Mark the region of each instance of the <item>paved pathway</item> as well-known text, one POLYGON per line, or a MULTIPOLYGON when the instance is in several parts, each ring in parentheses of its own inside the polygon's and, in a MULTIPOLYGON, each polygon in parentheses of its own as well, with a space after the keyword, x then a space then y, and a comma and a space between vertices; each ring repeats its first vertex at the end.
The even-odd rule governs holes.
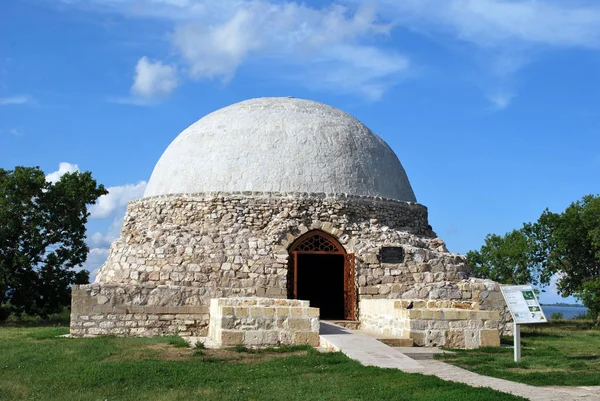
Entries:
POLYGON ((378 341, 371 336, 355 331, 349 330, 328 322, 321 321, 321 336, 322 346, 335 350, 339 350, 351 358, 357 360, 365 365, 399 369, 405 372, 434 375, 445 380, 464 383, 476 387, 490 387, 496 390, 524 397, 533 401, 600 401, 600 386, 564 387, 538 387, 480 375, 452 365, 436 360, 421 360, 417 361, 405 355, 401 352, 378 341))
POLYGON ((329 349, 342 352, 351 358, 360 361, 363 365, 372 366, 376 366, 388 368, 396 368, 408 372, 423 372, 424 368, 419 362, 414 360, 391 347, 388 346, 368 335, 356 331, 352 331, 328 322, 321 321, 321 345, 329 349))

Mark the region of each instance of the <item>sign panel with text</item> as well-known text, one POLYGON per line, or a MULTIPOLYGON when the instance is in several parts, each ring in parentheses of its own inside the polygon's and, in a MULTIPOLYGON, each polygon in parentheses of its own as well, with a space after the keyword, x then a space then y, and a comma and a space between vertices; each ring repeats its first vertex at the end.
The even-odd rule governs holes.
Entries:
POLYGON ((539 323, 545 323, 547 320, 538 301, 532 286, 528 285, 501 285, 500 287, 513 319, 516 324, 539 323))

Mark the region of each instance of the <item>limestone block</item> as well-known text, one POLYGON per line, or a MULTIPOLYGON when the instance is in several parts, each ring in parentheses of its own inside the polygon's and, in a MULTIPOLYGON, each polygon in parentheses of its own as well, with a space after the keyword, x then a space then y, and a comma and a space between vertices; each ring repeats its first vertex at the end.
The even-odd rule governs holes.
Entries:
POLYGON ((414 341, 414 343, 420 346, 426 346, 426 333, 422 331, 412 330, 411 329, 408 333, 408 337, 414 341))
POLYGON ((220 337, 220 343, 224 346, 232 346, 242 344, 244 343, 244 332, 240 331, 228 330, 222 330, 220 337))
POLYGON ((428 330, 426 334, 426 342, 427 346, 445 346, 445 331, 443 330, 428 330))
POLYGON ((480 331, 480 346, 485 347, 485 346, 496 347, 500 347, 500 340, 499 333, 497 329, 485 329, 480 331))
POLYGON ((309 345, 315 347, 319 347, 320 340, 319 333, 311 332, 293 332, 293 345, 309 345))
POLYGON ((451 348, 465 348, 465 335, 464 331, 448 330, 445 333, 445 346, 451 348))
POLYGON ((254 306, 250 308, 250 316, 253 317, 261 317, 265 315, 264 308, 265 307, 259 306, 254 306))
POLYGON ((469 329, 463 331, 464 335, 465 343, 464 347, 465 349, 469 349, 478 348, 480 345, 480 341, 479 330, 469 329))
POLYGON ((319 308, 316 308, 312 307, 310 308, 306 308, 306 313, 307 317, 319 317, 320 313, 320 312, 319 308))
POLYGON ((290 308, 288 307, 277 307, 276 310, 276 316, 281 317, 287 317, 291 315, 290 308))
POLYGON ((233 309, 234 313, 233 311, 234 316, 238 318, 245 317, 249 316, 249 308, 247 307, 234 307, 233 309))
POLYGON ((311 324, 310 320, 306 319, 289 319, 288 322, 288 327, 290 330, 297 331, 311 330, 311 324))

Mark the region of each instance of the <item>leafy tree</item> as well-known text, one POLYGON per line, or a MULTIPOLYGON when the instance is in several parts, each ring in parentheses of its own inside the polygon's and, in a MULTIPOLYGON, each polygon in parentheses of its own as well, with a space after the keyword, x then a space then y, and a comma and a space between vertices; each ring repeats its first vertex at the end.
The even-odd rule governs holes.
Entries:
POLYGON ((543 232, 537 244, 536 254, 543 262, 545 270, 557 275, 557 288, 560 294, 564 296, 573 295, 580 299, 589 308, 592 315, 600 319, 600 196, 588 195, 580 200, 571 204, 563 213, 558 214, 545 211, 536 223, 539 227, 537 233, 543 232))
POLYGON ((70 302, 70 285, 89 282, 89 273, 84 270, 74 270, 85 262, 89 249, 85 242, 85 226, 88 216, 87 205, 92 204, 102 195, 108 193, 102 185, 98 185, 89 172, 77 172, 65 174, 55 183, 46 182, 44 173, 37 167, 17 167, 13 170, 0 169, 0 320, 11 312, 35 314, 43 317, 59 311, 70 302))
POLYGON ((573 203, 563 213, 555 213, 545 210, 536 222, 524 224, 522 228, 501 236, 495 235, 488 235, 480 251, 470 251, 467 255, 467 261, 476 277, 490 278, 503 283, 512 284, 521 284, 548 285, 552 276, 557 277, 557 289, 562 296, 576 296, 589 308, 592 315, 600 321, 600 196, 588 195, 573 203))
POLYGON ((581 290, 577 291, 574 295, 582 301, 584 305, 588 307, 589 311, 588 315, 595 316, 597 321, 599 320, 600 316, 600 278, 595 278, 597 279, 590 280, 583 283, 581 290))
POLYGON ((506 284, 516 284, 539 283, 541 278, 538 270, 531 268, 534 264, 530 250, 530 238, 526 236, 522 230, 514 230, 502 236, 494 234, 487 234, 484 244, 479 251, 472 250, 467 253, 467 263, 470 267, 474 276, 482 278, 488 278, 506 284))

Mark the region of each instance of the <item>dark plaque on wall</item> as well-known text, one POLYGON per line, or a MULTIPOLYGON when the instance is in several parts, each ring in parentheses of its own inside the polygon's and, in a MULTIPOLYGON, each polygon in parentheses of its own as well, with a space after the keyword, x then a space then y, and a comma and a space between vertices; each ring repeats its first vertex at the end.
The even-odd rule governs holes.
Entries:
POLYGON ((399 247, 382 247, 380 251, 380 257, 381 263, 385 263, 396 264, 404 262, 404 248, 397 246, 399 247))

